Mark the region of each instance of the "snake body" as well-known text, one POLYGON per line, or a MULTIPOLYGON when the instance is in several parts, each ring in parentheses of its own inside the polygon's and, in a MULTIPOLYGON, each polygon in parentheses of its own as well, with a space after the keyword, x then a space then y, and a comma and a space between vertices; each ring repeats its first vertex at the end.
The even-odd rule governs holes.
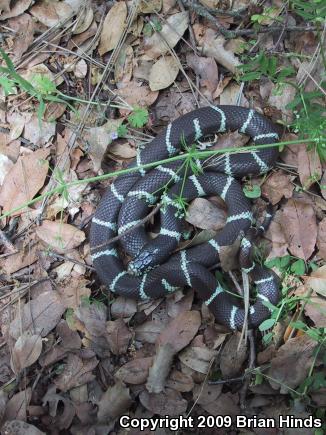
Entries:
MULTIPOLYGON (((250 203, 243 193, 240 185, 234 178, 264 173, 273 167, 278 154, 278 147, 272 147, 235 154, 227 153, 209 165, 205 173, 188 175, 187 181, 183 180, 185 168, 180 168, 180 162, 174 162, 147 170, 140 166, 179 154, 182 143, 190 144, 207 135, 237 130, 250 136, 256 145, 277 142, 279 138, 279 130, 274 124, 254 110, 233 106, 209 106, 195 110, 180 117, 171 123, 146 147, 138 150, 136 159, 128 166, 139 170, 117 177, 104 194, 92 219, 90 242, 93 262, 99 278, 112 292, 128 297, 144 300, 161 297, 185 286, 193 287, 213 313, 217 321, 233 329, 241 329, 245 316, 244 310, 236 304, 208 269, 219 261, 220 247, 232 245, 240 234, 249 234, 253 219, 250 203), (182 221, 174 216, 179 212, 180 205, 174 201, 174 195, 181 190, 184 199, 188 201, 199 196, 218 194, 228 205, 228 215, 225 227, 216 237, 203 244, 173 253, 181 239, 182 221), (161 228, 157 239, 150 240, 143 225, 139 225, 151 206, 160 199, 165 204, 161 211, 161 228), (119 234, 121 249, 133 258, 128 269, 124 266, 117 243, 106 246, 107 241, 119 234), (162 187, 173 183, 173 187, 162 195, 162 187), (123 235, 128 230, 136 226, 135 230, 123 235)), ((252 240, 248 235, 242 239, 240 253, 240 267, 251 275, 257 289, 256 302, 250 306, 248 321, 250 326, 257 326, 270 315, 269 303, 275 305, 279 299, 278 281, 271 271, 248 260, 251 256, 252 240)))

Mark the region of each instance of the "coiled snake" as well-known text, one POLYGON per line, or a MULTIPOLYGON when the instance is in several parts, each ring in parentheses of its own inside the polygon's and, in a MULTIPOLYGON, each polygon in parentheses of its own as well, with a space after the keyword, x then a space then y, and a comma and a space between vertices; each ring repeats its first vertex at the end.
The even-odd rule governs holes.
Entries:
MULTIPOLYGON (((99 278, 112 292, 128 297, 140 299, 158 298, 185 286, 194 287, 219 322, 233 329, 241 329, 245 316, 244 309, 237 305, 208 269, 218 262, 221 247, 233 244, 241 232, 247 233, 253 222, 250 203, 243 193, 241 187, 234 177, 240 178, 246 175, 264 173, 273 166, 278 154, 278 147, 269 147, 264 149, 234 154, 226 153, 200 175, 187 175, 187 179, 183 181, 184 167, 180 168, 180 162, 175 162, 149 170, 140 167, 137 171, 118 176, 104 194, 97 208, 91 224, 90 242, 93 262, 99 278), (175 217, 180 207, 173 195, 179 192, 182 183, 182 198, 188 201, 199 196, 217 194, 226 202, 228 209, 226 225, 218 235, 206 243, 173 253, 182 236, 181 220, 175 217), (173 187, 162 195, 164 205, 161 209, 161 228, 158 237, 151 241, 143 225, 121 237, 120 243, 123 250, 133 258, 127 271, 117 249, 117 244, 105 245, 108 240, 138 225, 148 212, 150 206, 159 200, 162 193, 162 187, 173 183, 173 187)), ((190 144, 205 136, 221 132, 237 130, 250 136, 256 145, 278 142, 279 130, 274 124, 254 110, 233 106, 208 106, 193 111, 180 117, 170 124, 149 144, 143 149, 138 150, 137 157, 128 167, 136 167, 155 161, 162 160, 180 153, 181 143, 190 144)), ((248 260, 251 255, 251 237, 247 236, 241 241, 240 266, 249 273, 257 288, 256 302, 250 306, 248 320, 250 326, 257 326, 271 314, 266 301, 274 305, 279 301, 279 290, 277 280, 271 271, 248 260)))

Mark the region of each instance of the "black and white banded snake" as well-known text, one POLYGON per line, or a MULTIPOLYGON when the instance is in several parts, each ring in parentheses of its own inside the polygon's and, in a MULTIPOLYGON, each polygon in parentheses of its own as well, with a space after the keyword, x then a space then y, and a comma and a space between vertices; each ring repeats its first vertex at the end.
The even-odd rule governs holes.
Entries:
MULTIPOLYGON (((199 196, 217 194, 224 200, 228 208, 228 215, 225 227, 212 239, 205 243, 173 253, 181 238, 181 221, 175 217, 178 206, 172 194, 179 192, 183 174, 178 161, 146 171, 142 169, 117 177, 104 194, 97 208, 91 224, 90 241, 93 262, 100 280, 114 293, 128 297, 144 300, 161 297, 185 286, 189 286, 195 289, 219 322, 233 329, 241 329, 245 316, 244 308, 238 307, 208 269, 218 262, 221 247, 232 245, 241 232, 247 234, 253 220, 250 201, 244 196, 241 186, 233 177, 240 178, 250 174, 254 175, 267 172, 273 165, 278 155, 278 147, 269 147, 258 150, 239 153, 226 153, 209 166, 209 172, 189 176, 183 186, 182 195, 187 201, 199 196), (160 199, 158 193, 163 186, 174 181, 174 185, 162 198, 165 205, 161 210, 161 228, 157 239, 150 239, 143 224, 122 236, 125 231, 137 225, 147 214, 150 206, 160 199), (123 250, 134 259, 126 270, 116 244, 106 245, 107 241, 117 235, 121 235, 119 242, 123 250), (145 269, 155 265, 151 270, 145 269)), ((279 141, 279 129, 266 118, 253 110, 234 106, 209 106, 195 110, 180 117, 171 123, 143 149, 138 150, 137 157, 128 167, 135 167, 174 156, 180 152, 181 142, 190 144, 205 136, 223 132, 237 130, 250 136, 256 145, 274 143, 279 141)), ((278 283, 273 273, 264 267, 254 264, 246 269, 257 287, 256 301, 249 309, 248 322, 251 327, 257 326, 271 314, 266 301, 274 305, 279 301, 278 283)), ((250 237, 243 237, 241 244, 243 257, 250 256, 251 242, 250 237)), ((241 267, 245 269, 246 258, 241 267)))

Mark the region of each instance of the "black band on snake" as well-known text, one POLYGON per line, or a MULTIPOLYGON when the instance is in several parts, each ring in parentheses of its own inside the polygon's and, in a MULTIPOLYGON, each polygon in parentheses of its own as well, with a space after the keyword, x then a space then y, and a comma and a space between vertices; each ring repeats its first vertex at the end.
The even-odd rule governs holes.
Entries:
MULTIPOLYGON (((146 171, 142 169, 119 177, 111 184, 102 198, 92 221, 90 239, 93 262, 99 278, 112 292, 128 297, 144 300, 161 297, 185 286, 189 286, 195 289, 219 322, 233 329, 241 329, 245 316, 244 309, 237 305, 208 269, 219 261, 220 247, 232 245, 241 233, 246 234, 241 243, 239 259, 241 268, 250 275, 257 288, 256 302, 250 306, 248 322, 251 327, 257 326, 270 315, 270 304, 276 305, 280 299, 277 279, 271 271, 252 262, 252 220, 251 205, 235 178, 264 173, 273 166, 278 155, 278 147, 269 147, 264 149, 233 154, 227 153, 205 167, 203 174, 189 176, 183 186, 182 197, 188 201, 199 196, 217 194, 225 201, 228 208, 228 215, 225 227, 214 238, 203 244, 173 253, 182 237, 182 221, 176 217, 180 207, 173 197, 180 191, 185 168, 180 168, 180 162, 175 162, 146 171), (105 246, 108 240, 139 224, 147 214, 151 206, 161 199, 164 205, 161 209, 161 228, 158 237, 153 240, 149 238, 143 225, 138 226, 135 230, 121 237, 121 248, 133 258, 127 271, 117 250, 117 244, 105 246), (174 183, 173 187, 162 195, 162 187, 174 183)), ((253 110, 234 106, 210 106, 195 110, 175 120, 150 143, 143 149, 138 150, 137 157, 129 167, 135 167, 170 157, 179 153, 183 143, 190 144, 205 136, 223 132, 237 130, 250 136, 256 145, 274 143, 279 140, 279 130, 272 122, 253 110)), ((261 232, 268 224, 264 224, 256 233, 261 232)), ((272 217, 267 214, 266 223, 272 217)))

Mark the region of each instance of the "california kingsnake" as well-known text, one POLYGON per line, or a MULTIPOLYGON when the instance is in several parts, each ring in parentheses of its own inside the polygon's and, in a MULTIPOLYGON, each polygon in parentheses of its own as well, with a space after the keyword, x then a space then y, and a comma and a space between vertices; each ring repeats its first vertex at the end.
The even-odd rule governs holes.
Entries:
MULTIPOLYGON (((227 153, 208 167, 209 172, 198 175, 193 174, 187 178, 182 190, 182 196, 188 201, 196 197, 217 193, 227 204, 229 214, 224 228, 216 237, 203 244, 172 254, 181 239, 181 221, 175 217, 179 205, 173 200, 173 193, 179 193, 185 167, 180 168, 180 162, 173 162, 147 171, 143 168, 118 177, 108 188, 97 207, 91 226, 90 241, 93 263, 101 281, 113 292, 124 296, 143 300, 161 297, 187 285, 196 289, 201 297, 219 322, 233 329, 240 329, 244 320, 244 310, 236 305, 208 269, 218 262, 221 246, 231 245, 241 232, 247 233, 253 221, 250 203, 243 193, 240 185, 233 177, 241 178, 246 175, 264 173, 273 166, 278 154, 278 147, 269 147, 264 149, 234 154, 227 153), (143 225, 122 237, 120 241, 123 250, 134 258, 127 272, 117 249, 117 244, 104 245, 113 237, 137 225, 148 212, 150 206, 161 198, 162 186, 176 183, 162 198, 165 205, 161 211, 161 228, 159 236, 151 241, 143 225), (160 264, 147 272, 146 267, 160 264), (141 273, 138 277, 129 271, 141 273)), ((162 160, 180 153, 181 143, 190 144, 207 135, 236 130, 249 135, 256 145, 278 142, 279 136, 278 128, 266 118, 253 110, 234 106, 208 106, 193 111, 180 117, 170 124, 149 144, 143 149, 139 149, 135 161, 128 167, 136 167, 155 161, 162 160)), ((276 305, 279 299, 278 283, 271 271, 258 265, 249 265, 248 270, 257 288, 256 303, 250 306, 248 322, 252 326, 257 326, 271 314, 266 302, 276 305)), ((246 255, 250 256, 251 243, 250 236, 242 239, 242 268, 245 269, 246 255)))

